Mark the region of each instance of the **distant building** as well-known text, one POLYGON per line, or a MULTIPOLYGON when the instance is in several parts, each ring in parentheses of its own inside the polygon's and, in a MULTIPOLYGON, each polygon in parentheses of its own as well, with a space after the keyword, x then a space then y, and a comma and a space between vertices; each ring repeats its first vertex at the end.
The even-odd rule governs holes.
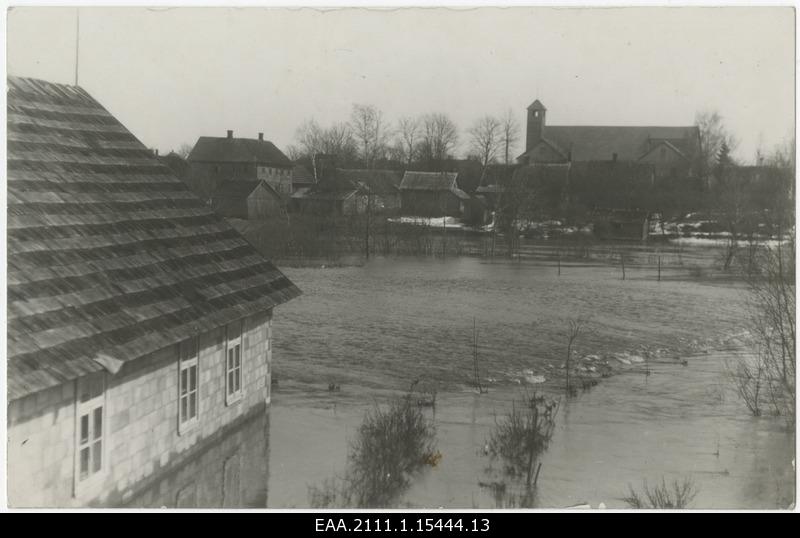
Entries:
POLYGON ((249 181, 264 180, 279 194, 289 196, 292 192, 292 173, 295 165, 272 142, 264 140, 263 133, 258 133, 258 139, 238 138, 233 137, 233 131, 229 130, 226 137, 200 137, 187 158, 189 165, 188 181, 197 194, 208 201, 221 182, 244 180, 249 181))
POLYGON ((317 181, 313 173, 303 164, 295 164, 292 174, 292 192, 297 192, 298 190, 312 188, 317 182, 317 181))
POLYGON ((457 180, 458 174, 449 172, 428 172, 406 171, 400 184, 401 202, 402 213, 406 215, 433 217, 449 216, 462 217, 465 211, 465 203, 469 202, 470 196, 458 187, 457 180))
POLYGON ((362 214, 367 210, 369 200, 367 190, 360 184, 333 169, 328 171, 314 186, 296 191, 291 197, 291 207, 294 212, 312 215, 351 215, 362 214))
POLYGON ((212 195, 212 205, 217 212, 224 217, 256 220, 282 216, 286 214, 289 196, 283 196, 274 190, 270 184, 263 180, 232 180, 220 182, 212 195))
POLYGON ((369 210, 375 212, 391 211, 400 209, 401 201, 399 186, 402 179, 402 173, 394 170, 370 169, 337 169, 338 175, 362 187, 369 197, 369 210))
POLYGON ((614 161, 649 164, 655 177, 684 176, 693 174, 700 147, 700 135, 698 126, 553 126, 546 123, 547 108, 537 99, 527 110, 526 151, 517 158, 522 164, 614 161))
POLYGON ((13 507, 70 507, 153 502, 185 507, 222 503, 221 495, 205 495, 192 485, 195 478, 215 482, 214 491, 242 495, 241 468, 265 457, 237 452, 243 426, 270 402, 273 308, 299 295, 300 290, 172 173, 117 120, 82 88, 24 78, 8 77, 8 158, 7 165, 8 221, 7 278, 8 500, 13 507), (203 458, 211 446, 225 449, 225 458, 203 458), (155 486, 170 499, 142 494, 155 486))

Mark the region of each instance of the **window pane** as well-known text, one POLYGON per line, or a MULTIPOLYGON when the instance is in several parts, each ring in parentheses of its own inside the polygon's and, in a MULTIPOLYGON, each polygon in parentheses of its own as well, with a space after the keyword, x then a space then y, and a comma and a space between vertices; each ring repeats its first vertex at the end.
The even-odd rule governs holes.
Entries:
POLYGON ((229 348, 228 352, 228 356, 227 367, 229 370, 233 368, 233 350, 229 348))
POLYGON ((186 394, 188 385, 187 378, 187 370, 183 369, 185 370, 181 370, 180 379, 180 391, 181 395, 182 395, 186 394))
POLYGON ((88 474, 89 466, 89 458, 90 452, 88 446, 80 451, 80 479, 82 480, 86 478, 88 474))
POLYGON ((185 397, 181 397, 180 403, 181 407, 180 415, 181 421, 182 422, 186 420, 187 416, 187 398, 185 397))
POLYGON ((92 474, 101 470, 102 464, 102 441, 96 441, 93 446, 93 457, 92 474))
POLYGON ((232 370, 228 374, 228 394, 232 394, 235 390, 234 389, 234 375, 232 370))
POLYGON ((240 381, 241 379, 240 370, 237 369, 235 372, 235 377, 234 375, 235 383, 235 392, 238 392, 240 389, 240 381))
POLYGON ((94 439, 99 439, 102 435, 102 418, 103 408, 99 407, 94 410, 94 416, 93 435, 94 439))
POLYGON ((196 393, 192 393, 189 397, 189 418, 193 418, 197 415, 196 408, 196 393))
POLYGON ((240 356, 240 347, 241 346, 237 345, 234 350, 234 367, 239 367, 241 363, 240 356))
POLYGON ((80 443, 84 444, 88 442, 89 436, 89 415, 82 415, 80 421, 80 443))
POLYGON ((189 384, 189 390, 191 391, 195 391, 197 382, 196 377, 197 366, 193 366, 189 368, 190 379, 189 384))

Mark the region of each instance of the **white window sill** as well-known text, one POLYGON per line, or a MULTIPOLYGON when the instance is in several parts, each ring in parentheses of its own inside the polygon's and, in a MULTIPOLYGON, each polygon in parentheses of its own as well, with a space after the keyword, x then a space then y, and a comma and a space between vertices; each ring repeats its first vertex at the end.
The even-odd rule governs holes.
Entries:
POLYGON ((185 435, 191 432, 196 429, 199 423, 199 419, 196 417, 190 420, 179 424, 178 433, 180 436, 185 435))
POLYGON ((226 406, 233 406, 238 404, 242 401, 243 397, 243 390, 238 392, 230 395, 226 397, 226 406))

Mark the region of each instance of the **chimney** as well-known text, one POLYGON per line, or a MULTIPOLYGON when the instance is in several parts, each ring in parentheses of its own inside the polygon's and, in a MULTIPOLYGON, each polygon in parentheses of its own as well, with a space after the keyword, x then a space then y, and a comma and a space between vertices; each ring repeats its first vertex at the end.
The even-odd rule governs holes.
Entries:
POLYGON ((232 139, 233 137, 233 131, 231 130, 227 130, 227 137, 228 139, 232 139))
POLYGON ((159 156, 159 150, 156 148, 154 148, 153 151, 154 156, 157 157, 159 156))
POLYGON ((258 139, 259 141, 263 141, 263 132, 259 132, 258 135, 258 139))

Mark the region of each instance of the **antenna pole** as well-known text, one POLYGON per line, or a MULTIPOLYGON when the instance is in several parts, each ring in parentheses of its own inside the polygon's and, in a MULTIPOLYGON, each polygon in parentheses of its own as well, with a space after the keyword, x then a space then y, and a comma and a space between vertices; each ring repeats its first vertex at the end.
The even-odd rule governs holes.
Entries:
POLYGON ((79 54, 80 32, 80 15, 79 8, 76 8, 76 37, 75 60, 75 73, 74 82, 77 87, 79 78, 78 76, 79 70, 79 54))

